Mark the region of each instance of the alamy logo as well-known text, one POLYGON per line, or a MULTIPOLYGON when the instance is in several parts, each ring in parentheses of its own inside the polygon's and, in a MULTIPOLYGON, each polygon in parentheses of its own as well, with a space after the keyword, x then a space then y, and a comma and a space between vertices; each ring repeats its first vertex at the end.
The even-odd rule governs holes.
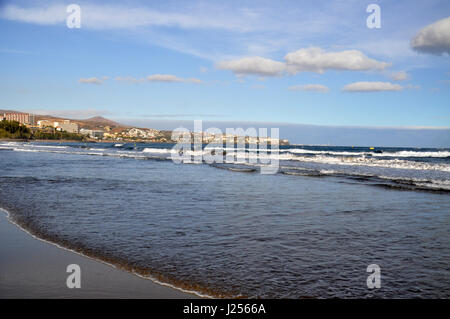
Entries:
POLYGON ((66 24, 68 28, 81 28, 81 9, 79 5, 75 4, 70 4, 69 6, 68 4, 66 11, 69 15, 66 20, 66 24))
POLYGON ((67 266, 66 271, 67 273, 71 273, 67 278, 66 283, 67 287, 71 289, 76 288, 81 288, 81 269, 79 265, 75 264, 71 264, 67 266))
POLYGON ((371 4, 367 6, 366 11, 367 13, 371 13, 367 18, 366 22, 367 28, 371 29, 376 28, 378 29, 381 28, 381 9, 379 5, 375 4, 371 4))
POLYGON ((274 174, 278 172, 279 168, 279 128, 271 128, 269 137, 267 128, 249 128, 245 130, 241 128, 226 128, 225 134, 218 128, 209 128, 203 131, 201 119, 194 121, 194 132, 182 127, 175 129, 172 133, 171 139, 178 143, 172 148, 171 157, 173 162, 177 164, 182 163, 200 163, 204 162, 209 164, 218 163, 259 165, 261 174, 274 174))
POLYGON ((367 272, 372 273, 367 278, 367 286, 369 289, 380 288, 381 288, 381 270, 379 265, 375 264, 372 264, 367 267, 367 272))

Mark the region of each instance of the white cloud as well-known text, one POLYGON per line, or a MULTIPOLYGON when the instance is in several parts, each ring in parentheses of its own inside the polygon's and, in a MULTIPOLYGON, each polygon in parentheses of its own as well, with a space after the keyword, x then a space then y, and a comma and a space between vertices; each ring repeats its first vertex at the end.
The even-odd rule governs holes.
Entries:
POLYGON ((380 62, 369 58, 361 52, 357 50, 348 50, 336 52, 326 52, 318 47, 311 47, 288 53, 285 58, 289 72, 295 74, 301 72, 307 71, 319 73, 323 73, 328 70, 362 71, 367 70, 382 70, 389 66, 389 64, 385 62, 380 62))
POLYGON ((390 65, 389 63, 377 61, 369 58, 361 52, 357 50, 349 50, 334 52, 326 52, 318 47, 302 48, 297 51, 289 53, 285 56, 285 62, 281 62, 257 56, 255 57, 249 57, 233 60, 220 62, 215 65, 220 69, 225 69, 230 70, 239 76, 251 75, 268 76, 280 76, 286 71, 291 74, 295 74, 308 71, 310 72, 323 73, 328 70, 358 71, 373 70, 382 70, 390 65))
POLYGON ((202 80, 195 78, 187 78, 189 79, 185 79, 184 82, 192 83, 197 84, 202 84, 203 82, 202 80))
POLYGON ((400 71, 396 72, 392 72, 389 76, 392 80, 397 81, 404 81, 410 79, 410 75, 407 72, 403 71, 400 71))
MULTIPOLYGON (((123 3, 82 1, 80 5, 82 10, 81 25, 82 30, 108 30, 110 36, 125 37, 142 42, 201 57, 216 62, 244 56, 274 57, 297 49, 299 43, 316 43, 320 45, 331 44, 342 49, 358 49, 366 54, 370 53, 380 59, 380 54, 389 57, 389 61, 396 61, 399 57, 417 56, 409 44, 409 38, 404 37, 416 23, 424 18, 423 13, 429 6, 426 2, 413 5, 418 9, 406 20, 393 15, 383 16, 384 22, 396 31, 379 31, 383 33, 381 40, 379 32, 367 33, 366 27, 361 29, 361 7, 355 1, 329 0, 325 6, 303 0, 299 5, 293 5, 291 1, 274 2, 268 1, 259 2, 257 6, 248 2, 224 1, 134 1, 123 3)), ((0 18, 18 22, 45 25, 54 25, 66 29, 66 3, 59 1, 44 1, 38 4, 32 1, 1 1, 0 18)), ((397 3, 385 4, 384 12, 394 12, 398 11, 397 3)))
POLYGON ((123 76, 116 76, 114 79, 117 81, 129 82, 134 83, 144 82, 145 80, 145 78, 136 78, 129 76, 121 77, 123 76))
POLYGON ((450 17, 448 17, 431 24, 427 26, 420 30, 416 36, 411 40, 411 45, 414 50, 421 52, 435 54, 441 54, 445 53, 450 54, 450 17))
POLYGON ((153 75, 147 76, 146 80, 150 82, 182 82, 199 84, 203 82, 199 79, 193 78, 189 78, 183 79, 185 78, 180 78, 174 75, 164 74, 155 74, 153 75))
POLYGON ((184 80, 178 77, 174 75, 164 74, 155 74, 153 75, 147 76, 147 81, 154 82, 181 82, 184 80))
POLYGON ((230 70, 234 73, 239 76, 251 75, 268 76, 280 76, 285 69, 285 65, 284 63, 260 57, 247 57, 240 59, 220 62, 216 64, 216 68, 230 70))
POLYGON ((10 20, 28 23, 44 25, 52 25, 62 23, 66 21, 67 15, 66 10, 66 6, 56 5, 44 8, 40 7, 32 8, 23 8, 13 5, 8 5, 3 7, 1 12, 0 17, 10 20))
MULTIPOLYGON (((176 27, 186 29, 215 29, 232 30, 242 32, 254 30, 252 22, 254 18, 242 11, 231 14, 216 14, 198 9, 191 12, 187 13, 182 9, 178 11, 174 10, 157 10, 141 6, 129 7, 121 5, 95 5, 83 4, 81 7, 81 27, 84 27, 98 30, 105 29, 132 29, 142 27, 154 26, 167 27, 176 27)), ((8 5, 3 7, 1 12, 0 17, 10 20, 28 23, 44 25, 53 25, 60 24, 65 26, 65 22, 68 15, 66 11, 67 6, 59 5, 52 5, 45 7, 20 7, 16 5, 8 5)))
POLYGON ((78 81, 78 82, 86 84, 94 84, 99 85, 103 84, 103 79, 100 79, 96 77, 92 77, 90 78, 80 78, 78 81))
POLYGON ((399 91, 403 89, 402 85, 395 84, 388 82, 355 82, 345 86, 342 90, 344 91, 351 92, 370 92, 391 91, 399 91))
POLYGON ((154 82, 177 83, 190 83, 199 84, 203 83, 203 81, 199 79, 195 78, 181 78, 174 75, 166 74, 152 74, 154 75, 150 75, 145 78, 136 78, 128 76, 126 77, 119 77, 121 76, 115 77, 116 82, 117 81, 122 81, 135 83, 148 82, 154 82))
POLYGON ((296 85, 288 87, 288 90, 297 91, 311 91, 323 93, 327 93, 329 90, 329 88, 323 85, 319 84, 308 84, 304 85, 296 85))

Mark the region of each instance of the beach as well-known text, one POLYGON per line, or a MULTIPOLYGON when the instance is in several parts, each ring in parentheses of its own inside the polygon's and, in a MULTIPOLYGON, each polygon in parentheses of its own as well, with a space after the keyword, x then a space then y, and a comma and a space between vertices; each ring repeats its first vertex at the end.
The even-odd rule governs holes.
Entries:
POLYGON ((176 299, 199 298, 195 295, 183 292, 173 288, 161 285, 106 264, 81 255, 36 238, 9 221, 5 212, 0 209, 0 298, 157 298, 171 298, 176 299), (78 264, 81 269, 81 288, 69 289, 66 284, 67 277, 71 274, 66 272, 66 267, 71 264, 78 264))
POLYGON ((5 169, 0 170, 0 207, 8 211, 15 222, 38 237, 80 254, 37 240, 3 219, 0 256, 0 296, 11 297, 185 298, 199 296, 222 298, 442 298, 450 296, 447 282, 450 238, 448 213, 450 209, 448 197, 450 173, 448 164, 450 149, 385 148, 373 150, 368 147, 281 146, 278 156, 280 165, 278 174, 260 174, 258 164, 176 164, 170 159, 172 145, 151 144, 61 143, 0 143, 1 163, 5 169), (77 263, 81 268, 81 289, 66 289, 66 266, 77 263), (376 264, 381 268, 381 289, 369 289, 367 285, 368 266, 376 264), (151 278, 181 290, 175 290, 138 277, 134 273, 151 278), (181 289, 194 292, 198 295, 183 294, 181 289), (117 269, 97 261, 115 265, 117 269))

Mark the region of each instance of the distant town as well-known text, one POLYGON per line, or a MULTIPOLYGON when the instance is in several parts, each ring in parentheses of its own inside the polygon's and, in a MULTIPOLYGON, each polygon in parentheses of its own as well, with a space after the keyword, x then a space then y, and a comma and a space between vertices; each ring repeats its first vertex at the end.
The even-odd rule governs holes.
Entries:
MULTIPOLYGON (((16 123, 16 126, 0 126, 0 138, 32 139, 37 140, 74 140, 90 142, 95 142, 99 141, 108 142, 134 142, 175 143, 171 138, 172 131, 160 130, 149 128, 140 128, 127 126, 99 116, 83 120, 77 120, 60 118, 52 116, 38 115, 12 111, 4 111, 0 110, 0 123, 16 123), (10 132, 12 127, 16 127, 14 132, 10 132), (18 128, 26 128, 26 132, 25 130, 18 128)), ((245 136, 245 143, 261 143, 286 145, 290 144, 288 140, 280 140, 267 137, 251 137, 245 136)), ((201 138, 204 143, 218 142, 218 136, 204 132, 195 133, 191 133, 192 137, 201 138)), ((231 139, 237 141, 238 136, 225 134, 221 137, 224 144, 231 139)))

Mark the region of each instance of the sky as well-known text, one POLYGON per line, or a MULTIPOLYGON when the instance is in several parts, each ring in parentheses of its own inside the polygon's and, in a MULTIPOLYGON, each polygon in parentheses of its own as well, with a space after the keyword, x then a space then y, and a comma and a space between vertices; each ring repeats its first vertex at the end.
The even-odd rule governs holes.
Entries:
MULTIPOLYGON (((130 1, 121 3, 113 1, 0 1, 0 109, 12 109, 72 118, 84 118, 99 115, 116 120, 155 126, 176 125, 197 119, 218 123, 258 122, 282 127, 302 124, 329 127, 384 128, 423 132, 426 138, 430 133, 430 145, 450 146, 450 1, 414 1, 338 0, 324 1, 130 1), (67 7, 75 3, 80 10, 80 28, 69 28, 77 21, 67 7), (375 3, 380 11, 368 10, 375 3)), ((295 142, 326 144, 335 137, 340 143, 354 144, 351 135, 342 140, 334 136, 345 131, 338 130, 326 137, 313 139, 304 135, 295 142)), ((379 134, 378 144, 399 143, 414 145, 417 134, 408 135, 397 141, 390 140, 389 134, 379 134)), ((285 129, 285 135, 295 139, 295 134, 285 129)), ((355 140, 362 138, 355 133, 355 140)))

